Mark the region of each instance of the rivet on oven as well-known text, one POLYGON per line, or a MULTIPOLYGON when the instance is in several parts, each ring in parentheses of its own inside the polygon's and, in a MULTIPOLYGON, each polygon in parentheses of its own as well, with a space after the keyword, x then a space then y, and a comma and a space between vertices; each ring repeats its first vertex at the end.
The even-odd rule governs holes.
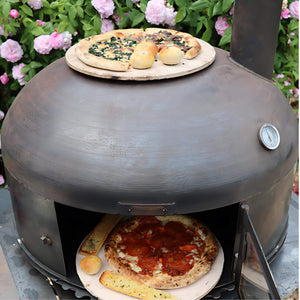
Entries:
POLYGON ((167 208, 163 208, 161 209, 162 213, 166 213, 167 212, 167 208))
POLYGON ((52 240, 46 235, 42 235, 40 238, 45 246, 46 244, 51 245, 52 244, 52 240))

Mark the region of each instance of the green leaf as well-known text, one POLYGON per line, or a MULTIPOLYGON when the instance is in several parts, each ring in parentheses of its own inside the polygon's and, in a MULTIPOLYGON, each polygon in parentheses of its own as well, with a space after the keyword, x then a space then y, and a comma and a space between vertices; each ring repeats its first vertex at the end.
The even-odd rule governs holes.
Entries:
POLYGON ((35 36, 39 36, 45 34, 45 33, 44 29, 40 26, 38 26, 34 28, 31 30, 31 33, 35 36))
POLYGON ((59 2, 58 1, 54 1, 50 3, 50 7, 55 9, 59 7, 59 2))
POLYGON ((66 21, 62 21, 58 26, 57 31, 58 33, 62 33, 62 32, 66 31, 67 28, 69 24, 70 23, 66 21))
POLYGON ((208 0, 198 0, 195 2, 193 2, 189 8, 190 8, 190 10, 199 12, 207 8, 208 8, 209 3, 208 0))
POLYGON ((223 1, 219 1, 214 5, 213 9, 212 16, 219 15, 221 15, 223 11, 222 9, 222 5, 223 1))
POLYGON ((10 3, 5 1, 3 4, 2 9, 3 16, 8 17, 11 10, 11 5, 10 3))
POLYGON ((196 34, 198 34, 202 28, 203 27, 203 23, 201 20, 197 22, 196 34))
POLYGON ((43 66, 43 64, 39 62, 35 61, 33 61, 30 63, 30 67, 33 68, 38 68, 43 66))
POLYGON ((134 7, 133 6, 133 2, 130 0, 126 0, 126 6, 130 8, 134 7))
POLYGON ((144 13, 145 13, 148 1, 149 0, 141 0, 139 4, 140 6, 140 10, 144 13))
POLYGON ((178 23, 182 21, 186 16, 187 12, 186 13, 186 9, 185 7, 181 7, 178 11, 175 18, 175 23, 178 23))
POLYGON ((136 14, 132 22, 132 27, 134 27, 140 23, 144 20, 145 16, 143 13, 139 13, 137 14, 136 14))
POLYGON ((101 32, 102 23, 100 17, 101 16, 98 16, 93 19, 94 29, 96 30, 100 30, 101 32))
POLYGON ((79 5, 77 8, 77 13, 80 18, 83 18, 84 16, 84 11, 79 5))
POLYGON ((176 5, 181 8, 184 7, 186 7, 187 1, 185 0, 175 0, 176 5))
POLYGON ((33 17, 33 13, 31 8, 27 5, 23 5, 20 7, 23 12, 27 15, 33 17))
POLYGON ((31 68, 30 64, 28 65, 27 65, 23 67, 22 66, 21 73, 22 74, 26 74, 31 68))
POLYGON ((210 18, 212 18, 213 14, 214 5, 215 1, 210 1, 209 4, 207 11, 207 16, 210 18))
POLYGON ((119 22, 119 27, 120 29, 125 28, 126 28, 129 21, 129 16, 127 15, 123 15, 125 14, 121 15, 120 24, 119 22))
POLYGON ((43 6, 43 10, 45 8, 49 8, 50 7, 50 3, 46 0, 42 0, 43 6))
POLYGON ((18 90, 20 86, 19 85, 18 81, 14 81, 10 86, 10 88, 13 92, 14 91, 18 90))
POLYGON ((34 23, 33 22, 30 18, 24 18, 23 21, 23 25, 26 27, 30 24, 34 23))
POLYGON ((77 14, 77 10, 75 6, 71 6, 68 12, 68 13, 70 20, 74 20, 75 19, 77 14))
POLYGON ((93 28, 93 26, 89 24, 84 24, 83 26, 83 30, 86 31, 91 31, 93 28))
POLYGON ((220 46, 227 44, 231 41, 232 27, 230 26, 231 27, 227 28, 219 43, 219 47, 220 46))
POLYGON ((234 0, 223 0, 222 10, 224 14, 225 13, 233 6, 234 0))

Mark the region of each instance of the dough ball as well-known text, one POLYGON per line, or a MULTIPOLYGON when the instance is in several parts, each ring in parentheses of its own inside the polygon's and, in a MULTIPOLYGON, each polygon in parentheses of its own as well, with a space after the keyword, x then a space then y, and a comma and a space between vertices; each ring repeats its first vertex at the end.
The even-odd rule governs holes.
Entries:
POLYGON ((154 42, 148 41, 144 41, 140 43, 135 47, 135 50, 136 52, 144 50, 146 50, 150 51, 153 55, 154 57, 156 56, 158 52, 158 48, 156 44, 154 42))
POLYGON ((147 50, 140 50, 142 51, 136 50, 138 51, 134 51, 130 58, 130 64, 133 68, 138 69, 145 69, 149 68, 153 65, 155 58, 151 51, 147 50))
POLYGON ((182 52, 178 47, 174 46, 169 46, 171 47, 165 47, 161 50, 159 54, 159 58, 164 64, 169 65, 175 65, 179 63, 183 57, 183 53, 182 52))
POLYGON ((90 275, 94 275, 94 274, 98 273, 101 267, 102 263, 101 259, 97 256, 93 255, 91 255, 84 257, 80 262, 80 267, 83 272, 90 275))

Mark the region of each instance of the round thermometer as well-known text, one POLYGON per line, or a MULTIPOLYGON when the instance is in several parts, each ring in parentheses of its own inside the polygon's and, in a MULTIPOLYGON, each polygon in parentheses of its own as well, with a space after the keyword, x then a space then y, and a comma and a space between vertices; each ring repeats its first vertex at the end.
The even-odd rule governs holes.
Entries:
POLYGON ((261 142, 266 148, 270 150, 274 150, 277 149, 280 143, 280 136, 278 131, 274 125, 267 123, 260 128, 259 133, 259 138, 261 142))

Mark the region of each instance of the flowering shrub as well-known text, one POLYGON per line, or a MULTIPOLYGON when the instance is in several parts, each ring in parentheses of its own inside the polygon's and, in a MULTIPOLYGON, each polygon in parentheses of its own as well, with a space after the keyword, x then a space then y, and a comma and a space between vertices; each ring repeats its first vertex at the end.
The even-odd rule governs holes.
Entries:
MULTIPOLYGON (((141 27, 143 28, 157 26, 167 28, 174 28, 187 32, 225 50, 230 50, 231 30, 234 0, 62 0, 58 1, 38 0, 7 0, 0 3, 0 96, 2 100, 0 104, 0 129, 3 117, 21 88, 38 72, 44 67, 65 55, 65 51, 82 38, 119 28, 141 27)), ((274 69, 274 80, 295 110, 298 111, 298 37, 299 1, 289 0, 284 0, 283 3, 277 50, 274 69)))

